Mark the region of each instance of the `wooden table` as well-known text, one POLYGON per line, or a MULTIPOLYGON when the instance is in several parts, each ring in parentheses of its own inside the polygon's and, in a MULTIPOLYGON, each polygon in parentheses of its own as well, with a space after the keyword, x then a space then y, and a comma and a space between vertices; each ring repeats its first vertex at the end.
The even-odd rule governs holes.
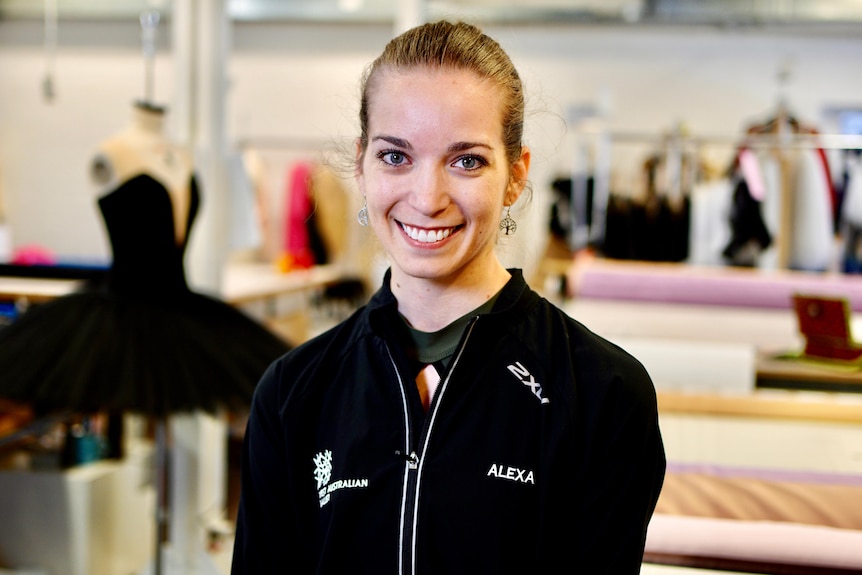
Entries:
POLYGON ((72 292, 81 285, 82 280, 13 277, 3 276, 0 280, 0 299, 17 301, 22 299, 27 302, 40 303, 72 292))
POLYGON ((308 269, 285 272, 279 272, 273 263, 261 262, 231 262, 224 268, 221 291, 223 297, 227 302, 238 305, 306 291, 331 285, 344 278, 344 271, 337 265, 320 265, 308 269))
POLYGON ((857 396, 838 396, 826 393, 809 394, 765 389, 745 394, 711 394, 676 392, 659 392, 657 396, 659 412, 680 414, 725 416, 804 421, 836 422, 862 424, 862 403, 857 396))

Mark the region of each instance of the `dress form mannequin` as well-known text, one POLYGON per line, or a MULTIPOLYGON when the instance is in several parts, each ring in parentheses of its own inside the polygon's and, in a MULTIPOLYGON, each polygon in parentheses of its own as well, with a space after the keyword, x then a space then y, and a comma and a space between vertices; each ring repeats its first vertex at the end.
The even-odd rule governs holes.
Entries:
MULTIPOLYGON (((185 279, 184 255, 200 202, 191 154, 165 137, 165 110, 147 100, 133 104, 129 125, 97 145, 93 159, 85 167, 98 193, 98 205, 110 244, 112 260, 106 277, 82 286, 80 290, 32 308, 0 333, 0 397, 32 405, 39 413, 65 409, 83 413, 140 414, 156 420, 156 452, 157 530, 154 572, 160 574, 167 557, 179 556, 185 561, 201 530, 199 495, 207 489, 218 486, 220 452, 198 449, 198 445, 219 445, 218 425, 186 426, 169 442, 168 420, 183 415, 182 423, 195 422, 200 411, 221 417, 225 408, 242 412, 249 404, 255 385, 268 365, 291 347, 288 342, 236 308, 218 298, 190 290, 185 279), (202 488, 193 491, 185 486, 212 468, 216 468, 202 488), (166 513, 166 490, 171 488, 171 504, 181 513, 166 513), (179 455, 168 465, 167 445, 175 446, 179 455), (162 549, 169 532, 173 532, 173 549, 162 549), (172 465, 180 471, 169 478, 167 471, 172 465), (191 459, 201 453, 203 463, 191 459)), ((219 501, 206 492, 207 506, 219 501)), ((193 572, 183 567, 172 572, 185 574, 193 572)))
POLYGON ((100 281, 86 284, 80 290, 33 308, 0 333, 0 397, 29 403, 44 409, 74 409, 81 412, 132 412, 161 417, 180 412, 216 412, 225 406, 245 408, 258 379, 270 362, 289 349, 288 342, 225 301, 190 289, 185 279, 184 256, 201 200, 190 153, 171 143, 163 134, 164 110, 146 103, 135 103, 131 124, 99 145, 88 169, 100 192, 97 202, 109 239, 112 258, 110 269, 100 281))
POLYGON ((142 102, 135 102, 130 124, 120 132, 100 143, 91 166, 91 178, 100 187, 100 193, 114 189, 120 184, 140 174, 147 174, 164 185, 171 198, 178 244, 184 241, 185 225, 190 203, 189 188, 194 165, 188 151, 170 142, 164 134, 165 108, 142 102))

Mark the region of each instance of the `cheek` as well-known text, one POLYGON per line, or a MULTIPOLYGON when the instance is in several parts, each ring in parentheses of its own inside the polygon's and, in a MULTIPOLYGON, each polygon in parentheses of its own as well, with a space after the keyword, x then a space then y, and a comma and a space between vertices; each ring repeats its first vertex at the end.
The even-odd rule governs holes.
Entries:
POLYGON ((367 205, 372 208, 376 215, 383 215, 394 202, 394 194, 391 185, 387 184, 385 180, 376 179, 372 176, 365 176, 363 179, 362 192, 365 198, 367 205))
POLYGON ((477 216, 488 222, 495 222, 499 220, 504 210, 503 205, 505 198, 496 187, 485 189, 480 197, 484 199, 480 202, 476 202, 472 208, 477 216))

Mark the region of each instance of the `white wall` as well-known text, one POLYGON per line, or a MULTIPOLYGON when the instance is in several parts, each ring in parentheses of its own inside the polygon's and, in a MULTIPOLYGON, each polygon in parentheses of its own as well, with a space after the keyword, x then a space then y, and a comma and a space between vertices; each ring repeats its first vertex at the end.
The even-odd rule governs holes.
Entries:
MULTIPOLYGON (((700 28, 635 28, 566 26, 528 27, 485 27, 511 54, 527 82, 529 110, 527 140, 535 151, 532 178, 535 192, 531 206, 516 216, 522 224, 506 258, 528 268, 542 249, 548 183, 568 166, 567 150, 570 144, 563 121, 569 106, 600 103, 608 110, 607 127, 613 132, 662 133, 682 121, 693 134, 739 135, 747 124, 772 114, 780 95, 785 98, 798 118, 817 124, 825 107, 838 104, 862 107, 862 76, 857 72, 862 56, 862 34, 843 31, 810 33, 700 28), (791 72, 787 85, 780 86, 777 74, 785 67, 791 72)), ((95 144, 126 125, 132 101, 142 96, 144 71, 138 22, 61 22, 56 70, 57 99, 46 103, 39 90, 45 64, 39 22, 0 21, 0 192, 15 246, 37 243, 70 258, 107 258, 108 249, 94 203, 95 190, 86 173, 95 144)), ((309 155, 320 141, 348 142, 356 132, 357 89, 360 72, 390 38, 390 25, 256 24, 244 23, 233 25, 232 60, 226 64, 230 81, 227 126, 232 139, 258 141, 264 137, 286 138, 287 148, 265 152, 282 158, 309 155)), ((163 22, 156 68, 156 100, 171 103, 173 77, 167 24, 163 22)), ((615 168, 633 170, 637 163, 619 154, 615 168)))

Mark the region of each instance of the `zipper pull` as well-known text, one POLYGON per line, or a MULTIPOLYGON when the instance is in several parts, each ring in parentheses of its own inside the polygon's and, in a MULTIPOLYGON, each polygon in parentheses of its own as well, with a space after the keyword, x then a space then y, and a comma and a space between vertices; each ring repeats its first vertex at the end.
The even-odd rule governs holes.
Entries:
POLYGON ((395 455, 403 459, 407 462, 410 469, 416 469, 418 466, 418 456, 414 451, 409 454, 403 454, 400 450, 396 450, 395 455))

